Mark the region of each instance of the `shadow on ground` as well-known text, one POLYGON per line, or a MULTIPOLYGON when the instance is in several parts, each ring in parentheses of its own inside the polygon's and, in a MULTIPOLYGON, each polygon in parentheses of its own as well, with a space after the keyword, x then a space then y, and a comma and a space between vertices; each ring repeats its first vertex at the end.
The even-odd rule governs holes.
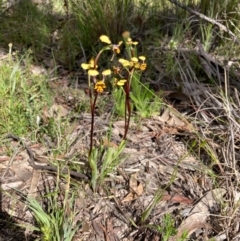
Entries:
MULTIPOLYGON (((3 197, 1 189, 0 190, 0 241, 8 241, 12 240, 23 241, 33 241, 34 239, 33 237, 29 237, 29 235, 26 236, 25 233, 25 229, 19 226, 18 225, 17 218, 13 217, 15 216, 10 216, 7 212, 3 211, 3 197)), ((1 185, 1 180, 0 182, 0 187, 1 185)))

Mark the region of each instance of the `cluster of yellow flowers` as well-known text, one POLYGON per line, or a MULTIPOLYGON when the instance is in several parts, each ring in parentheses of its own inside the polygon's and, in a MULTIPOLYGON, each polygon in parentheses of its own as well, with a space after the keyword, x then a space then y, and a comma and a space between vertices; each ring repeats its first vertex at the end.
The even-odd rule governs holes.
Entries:
POLYGON ((84 63, 80 66, 85 70, 88 70, 88 76, 91 77, 92 77, 94 84, 94 89, 98 92, 103 92, 106 87, 105 82, 106 76, 110 75, 112 70, 108 69, 102 72, 102 80, 97 80, 97 76, 99 75, 99 71, 95 70, 99 67, 96 65, 95 67, 95 63, 94 59, 92 59, 88 62, 90 63, 84 63))
MULTIPOLYGON (((80 66, 85 70, 88 70, 88 74, 89 78, 92 78, 94 85, 94 89, 98 92, 103 92, 106 87, 105 81, 106 77, 107 76, 111 75, 112 71, 109 69, 103 71, 101 75, 102 75, 102 79, 98 81, 97 76, 100 74, 97 70, 98 66, 97 65, 96 60, 92 59, 88 63, 84 63, 80 66)), ((129 60, 128 60, 121 58, 117 61, 122 65, 123 68, 128 70, 133 69, 133 68, 137 70, 143 71, 145 70, 147 66, 145 62, 146 58, 142 56, 137 57, 133 57, 129 60)), ((107 44, 107 45, 102 51, 111 49, 115 55, 120 53, 120 46, 122 45, 123 41, 121 41, 117 44, 112 44, 112 43, 108 36, 104 35, 103 34, 100 38, 101 41, 107 44)), ((113 70, 114 74, 119 76, 122 78, 114 78, 114 84, 120 86, 122 86, 128 81, 125 79, 120 75, 121 67, 117 67, 113 66, 113 70)), ((128 37, 126 42, 125 42, 127 46, 128 47, 132 48, 132 46, 136 46, 139 42, 135 42, 129 37, 128 37)), ((96 59, 101 55, 99 53, 99 55, 96 59)))
POLYGON ((145 70, 147 66, 145 62, 145 59, 147 59, 143 56, 139 56, 138 58, 136 57, 132 57, 130 61, 129 61, 125 59, 119 59, 119 61, 123 66, 124 67, 130 68, 133 67, 136 69, 141 69, 139 70, 143 71, 145 70), (138 61, 141 60, 141 62, 138 61))

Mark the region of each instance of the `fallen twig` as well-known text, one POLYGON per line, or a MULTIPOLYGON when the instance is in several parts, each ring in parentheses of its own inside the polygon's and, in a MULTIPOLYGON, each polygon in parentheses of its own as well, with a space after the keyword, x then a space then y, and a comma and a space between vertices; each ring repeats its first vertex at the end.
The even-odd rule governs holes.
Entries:
MULTIPOLYGON (((29 164, 33 169, 40 170, 45 170, 54 172, 58 172, 58 168, 55 167, 50 165, 46 166, 43 166, 35 164, 35 158, 33 153, 30 147, 24 143, 22 139, 17 136, 12 134, 9 134, 5 137, 11 139, 12 139, 15 141, 19 141, 21 145, 23 145, 26 149, 29 156, 29 161, 28 159, 29 164)), ((85 175, 82 173, 81 173, 74 171, 69 171, 67 170, 69 169, 65 168, 61 170, 61 173, 66 174, 70 173, 71 177, 72 176, 86 180, 90 179, 85 175)))
POLYGON ((220 30, 221 30, 227 33, 233 38, 235 44, 235 42, 240 45, 240 41, 236 35, 229 29, 224 25, 218 22, 217 21, 206 16, 205 15, 198 12, 179 2, 175 0, 169 0, 170 2, 195 15, 202 19, 211 23, 214 25, 218 26, 220 30))

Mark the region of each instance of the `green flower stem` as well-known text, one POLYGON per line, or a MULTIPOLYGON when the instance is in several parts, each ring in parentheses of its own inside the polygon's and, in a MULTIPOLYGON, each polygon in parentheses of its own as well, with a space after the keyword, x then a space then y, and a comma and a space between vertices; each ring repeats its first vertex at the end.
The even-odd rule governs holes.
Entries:
POLYGON ((96 57, 94 61, 94 69, 97 69, 97 65, 98 59, 99 59, 101 54, 106 50, 112 49, 108 46, 105 47, 101 50, 99 52, 96 57))

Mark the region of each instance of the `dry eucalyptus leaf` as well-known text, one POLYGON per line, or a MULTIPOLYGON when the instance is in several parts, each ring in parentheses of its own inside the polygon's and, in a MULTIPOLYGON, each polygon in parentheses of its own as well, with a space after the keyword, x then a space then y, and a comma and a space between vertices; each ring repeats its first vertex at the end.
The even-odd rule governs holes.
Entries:
POLYGON ((60 119, 58 118, 64 117, 68 115, 69 111, 68 109, 61 105, 55 104, 53 104, 50 108, 49 110, 44 112, 45 117, 50 118, 55 118, 60 119))
POLYGON ((79 190, 78 193, 78 197, 76 197, 75 202, 75 204, 78 210, 85 208, 87 204, 85 199, 85 195, 83 191, 79 190))
POLYGON ((173 99, 177 99, 175 100, 190 102, 190 97, 187 95, 181 92, 174 92, 176 91, 169 93, 168 98, 173 99))
POLYGON ((169 108, 166 108, 163 113, 160 117, 160 121, 164 123, 168 121, 170 117, 170 112, 169 108))
POLYGON ((189 205, 191 205, 193 202, 194 201, 182 195, 177 195, 177 194, 175 195, 164 195, 162 199, 162 200, 166 201, 164 200, 170 201, 174 203, 181 203, 189 205))
POLYGON ((184 232, 187 232, 189 236, 190 235, 196 230, 199 228, 201 228, 205 227, 207 218, 210 215, 209 210, 210 210, 222 200, 224 195, 226 192, 226 190, 222 188, 218 188, 218 189, 211 190, 206 193, 203 197, 195 206, 191 211, 188 216, 182 223, 179 227, 178 230, 178 234, 170 238, 169 241, 176 241, 181 237, 184 232))
POLYGON ((90 231, 90 227, 89 223, 85 222, 84 222, 82 226, 82 232, 89 232, 90 231))
POLYGON ((32 174, 32 170, 33 170, 31 166, 29 166, 28 158, 29 158, 26 153, 22 152, 21 151, 21 155, 25 158, 23 160, 19 161, 14 161, 14 163, 10 168, 17 176, 19 178, 24 181, 26 181, 31 178, 32 174))
POLYGON ((40 170, 37 170, 33 169, 31 182, 30 187, 28 193, 28 198, 33 197, 31 198, 35 198, 37 192, 38 184, 41 174, 40 170))
POLYGON ((15 182, 9 183, 1 184, 1 189, 4 190, 9 190, 14 188, 18 188, 21 184, 22 186, 23 181, 17 181, 15 182))
POLYGON ((47 71, 44 67, 35 65, 31 65, 30 69, 33 75, 46 75, 47 73, 47 71))
POLYGON ((185 124, 182 120, 172 113, 170 113, 170 117, 168 121, 167 122, 169 126, 181 127, 186 125, 185 124))
POLYGON ((103 146, 108 147, 115 147, 117 150, 118 146, 115 142, 113 142, 108 140, 107 138, 103 137, 102 138, 102 142, 103 146))
POLYGON ((133 200, 142 195, 143 191, 143 185, 137 181, 137 173, 133 173, 135 174, 132 174, 129 182, 130 191, 126 197, 121 201, 123 202, 128 202, 133 200))

